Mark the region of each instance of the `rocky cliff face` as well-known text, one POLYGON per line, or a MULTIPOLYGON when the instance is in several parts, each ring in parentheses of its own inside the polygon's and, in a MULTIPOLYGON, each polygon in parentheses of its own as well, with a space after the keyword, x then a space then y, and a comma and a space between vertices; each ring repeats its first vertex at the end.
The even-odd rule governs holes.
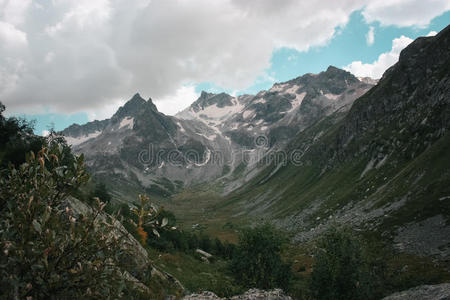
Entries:
POLYGON ((234 97, 224 93, 216 94, 202 92, 200 97, 188 108, 173 117, 167 116, 159 112, 151 100, 145 100, 137 93, 108 120, 90 122, 84 125, 72 125, 62 132, 76 153, 84 153, 91 171, 111 184, 117 198, 124 198, 129 190, 146 190, 164 196, 172 194, 184 187, 194 183, 219 181, 227 187, 224 191, 231 191, 253 176, 240 177, 235 174, 246 172, 255 175, 258 170, 256 163, 266 153, 283 147, 297 134, 312 124, 336 111, 348 111, 354 100, 370 89, 372 85, 359 80, 349 73, 330 66, 326 71, 319 74, 308 74, 284 83, 275 84, 270 90, 261 92, 256 95, 245 95, 234 97))

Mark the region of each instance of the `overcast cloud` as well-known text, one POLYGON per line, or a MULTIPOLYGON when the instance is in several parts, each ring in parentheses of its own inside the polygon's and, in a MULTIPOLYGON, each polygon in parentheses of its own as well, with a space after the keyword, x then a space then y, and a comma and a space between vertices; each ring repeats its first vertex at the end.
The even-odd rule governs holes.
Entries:
POLYGON ((415 26, 426 26, 429 21, 450 8, 449 0, 418 1, 414 0, 376 1, 334 0, 326 1, 220 0, 137 0, 48 0, 42 1, 20 0, 0 0, 0 100, 6 104, 9 110, 26 113, 37 112, 44 107, 63 113, 82 111, 90 112, 92 117, 99 117, 95 113, 100 107, 113 110, 116 105, 138 91, 143 95, 168 104, 181 97, 196 96, 191 83, 208 81, 232 91, 247 88, 269 67, 272 51, 278 47, 292 47, 302 52, 313 46, 324 45, 334 36, 336 27, 345 25, 353 11, 363 9, 362 13, 368 23, 377 21, 384 25, 415 26))

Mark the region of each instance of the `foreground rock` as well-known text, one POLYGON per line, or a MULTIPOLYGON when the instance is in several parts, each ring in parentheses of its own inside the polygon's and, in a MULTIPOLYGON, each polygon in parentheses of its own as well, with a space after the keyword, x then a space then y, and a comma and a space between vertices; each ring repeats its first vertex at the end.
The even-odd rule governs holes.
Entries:
POLYGON ((228 300, 226 299, 233 300, 242 300, 246 299, 253 300, 251 299, 258 300, 293 300, 290 296, 285 295, 283 291, 279 289, 275 289, 270 291, 266 291, 255 289, 251 289, 241 295, 234 296, 230 298, 221 298, 211 292, 207 291, 203 292, 200 294, 192 294, 184 297, 183 300, 228 300))
POLYGON ((450 283, 444 283, 446 284, 432 285, 425 285, 413 288, 406 291, 399 292, 382 299, 385 300, 450 300, 450 283))

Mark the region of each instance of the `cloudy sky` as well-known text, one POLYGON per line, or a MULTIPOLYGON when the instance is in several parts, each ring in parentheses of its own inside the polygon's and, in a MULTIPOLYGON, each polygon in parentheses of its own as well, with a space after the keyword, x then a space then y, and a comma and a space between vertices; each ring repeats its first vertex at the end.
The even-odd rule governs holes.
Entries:
POLYGON ((399 52, 416 37, 435 34, 450 23, 450 0, 336 0, 320 1, 298 0, 98 0, 0 0, 0 101, 7 105, 7 113, 37 120, 36 133, 40 134, 52 121, 58 130, 76 122, 80 123, 108 117, 137 91, 145 98, 151 97, 163 113, 174 114, 195 100, 201 90, 214 91, 226 91, 233 94, 252 93, 268 88, 276 82, 284 81, 309 72, 317 73, 332 65, 348 70, 358 76, 380 77, 386 68, 396 62, 399 52))

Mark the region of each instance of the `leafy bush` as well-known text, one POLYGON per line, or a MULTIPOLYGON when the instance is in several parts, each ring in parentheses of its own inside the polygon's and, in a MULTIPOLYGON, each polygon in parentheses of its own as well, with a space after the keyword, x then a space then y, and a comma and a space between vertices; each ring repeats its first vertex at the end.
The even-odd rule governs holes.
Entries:
POLYGON ((233 254, 231 264, 231 271, 237 282, 246 287, 255 287, 264 289, 281 288, 288 291, 291 278, 290 266, 282 261, 280 255, 281 247, 285 240, 281 237, 280 233, 276 231, 269 225, 265 225, 254 228, 245 229, 241 233, 239 239, 239 244, 233 254))
POLYGON ((369 262, 365 259, 363 245, 353 232, 347 229, 340 229, 332 228, 321 237, 317 243, 318 249, 315 256, 316 260, 311 277, 311 283, 310 288, 314 296, 318 299, 362 299, 366 298, 370 299, 374 295, 371 292, 371 275, 369 266, 369 262))
POLYGON ((16 168, 12 164, 0 181, 0 298, 16 299, 30 297, 34 299, 119 297, 127 286, 127 282, 120 269, 122 251, 119 246, 121 237, 114 229, 112 217, 101 213, 105 205, 99 201, 93 210, 84 214, 76 214, 66 200, 71 191, 87 181, 88 176, 85 172, 83 157, 66 157, 64 146, 52 140, 38 153, 28 155, 26 162, 16 168), (63 165, 62 161, 73 161, 72 165, 63 165))

